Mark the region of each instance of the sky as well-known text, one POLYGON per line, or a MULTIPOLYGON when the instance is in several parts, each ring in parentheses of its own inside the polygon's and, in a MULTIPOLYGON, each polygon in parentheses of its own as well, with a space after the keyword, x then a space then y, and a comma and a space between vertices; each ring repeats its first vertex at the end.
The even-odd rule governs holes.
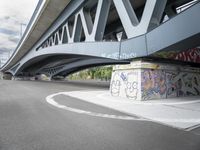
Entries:
POLYGON ((13 50, 15 50, 17 44, 20 38, 21 28, 21 24, 26 24, 26 25, 22 25, 22 31, 24 31, 33 13, 39 0, 0 0, 0 59, 3 58, 4 58, 11 54, 13 50))

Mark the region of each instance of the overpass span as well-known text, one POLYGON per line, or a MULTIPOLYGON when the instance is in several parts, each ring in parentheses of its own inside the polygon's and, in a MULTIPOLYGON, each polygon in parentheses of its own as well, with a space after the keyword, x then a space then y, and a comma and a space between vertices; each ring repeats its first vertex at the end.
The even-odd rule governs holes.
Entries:
POLYGON ((199 46, 200 38, 200 21, 199 19, 200 5, 199 1, 185 0, 162 0, 164 1, 156 0, 79 0, 75 1, 65 0, 40 0, 26 31, 12 56, 6 64, 1 69, 2 72, 11 72, 14 76, 23 75, 33 75, 43 73, 51 77, 61 74, 66 75, 77 70, 97 65, 129 63, 133 58, 154 58, 155 54, 162 51, 166 52, 171 51, 180 52, 180 51, 199 46), (190 2, 191 7, 179 13, 178 8, 190 2))

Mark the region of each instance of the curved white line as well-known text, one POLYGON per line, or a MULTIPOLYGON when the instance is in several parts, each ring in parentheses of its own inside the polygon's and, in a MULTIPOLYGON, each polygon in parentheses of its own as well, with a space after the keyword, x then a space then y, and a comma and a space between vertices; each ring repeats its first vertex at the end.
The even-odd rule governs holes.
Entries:
POLYGON ((92 112, 83 110, 70 107, 66 106, 67 105, 62 105, 58 103, 53 99, 55 96, 62 95, 66 95, 66 92, 60 92, 58 93, 57 93, 50 95, 46 97, 46 101, 50 104, 58 108, 59 108, 69 111, 80 114, 83 114, 96 117, 108 118, 113 119, 128 120, 132 120, 147 121, 146 119, 136 118, 129 116, 122 116, 114 115, 99 113, 92 112))
POLYGON ((200 123, 200 119, 198 118, 177 118, 179 119, 173 118, 160 118, 152 117, 147 119, 143 118, 138 118, 138 119, 133 117, 127 116, 121 116, 105 114, 92 112, 79 109, 73 108, 63 105, 57 103, 53 98, 56 96, 61 95, 65 95, 76 98, 76 96, 73 96, 69 93, 71 92, 61 92, 57 93, 50 95, 46 97, 46 101, 50 104, 58 108, 59 108, 76 113, 81 114, 83 114, 96 117, 108 118, 112 119, 129 120, 146 121, 153 121, 159 123, 163 123, 167 125, 172 126, 172 125, 167 124, 170 123, 200 123))

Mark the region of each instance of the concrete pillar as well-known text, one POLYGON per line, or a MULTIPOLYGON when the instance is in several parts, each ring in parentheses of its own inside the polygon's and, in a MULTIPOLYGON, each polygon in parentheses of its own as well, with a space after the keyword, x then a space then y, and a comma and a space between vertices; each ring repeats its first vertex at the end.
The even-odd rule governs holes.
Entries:
POLYGON ((12 78, 12 74, 8 73, 5 73, 1 72, 0 75, 0 79, 3 80, 11 80, 12 78))
POLYGON ((118 65, 114 66, 110 85, 110 89, 111 95, 116 96, 123 97, 134 100, 141 100, 162 99, 177 97, 192 96, 200 95, 200 69, 196 68, 188 67, 180 65, 160 63, 155 63, 144 61, 134 61, 128 65, 118 65))
POLYGON ((48 76, 44 74, 40 74, 35 76, 35 80, 47 81, 51 81, 51 77, 48 76))
POLYGON ((4 73, 0 72, 0 80, 4 79, 3 78, 3 74, 4 73))

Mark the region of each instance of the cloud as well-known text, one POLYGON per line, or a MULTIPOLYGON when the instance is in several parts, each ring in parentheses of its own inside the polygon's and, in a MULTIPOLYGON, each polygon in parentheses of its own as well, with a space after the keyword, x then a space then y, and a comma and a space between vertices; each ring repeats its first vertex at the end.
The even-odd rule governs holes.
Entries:
MULTIPOLYGON (((5 50, 11 51, 15 49, 16 45, 16 44, 17 43, 12 40, 9 39, 13 37, 9 36, 11 35, 5 34, 0 33, 0 51, 4 51, 5 53, 5 50)), ((20 38, 16 36, 15 36, 14 37, 18 39, 20 38)))
POLYGON ((1 51, 0 52, 2 53, 6 53, 4 52, 8 53, 6 52, 11 52, 11 50, 5 47, 0 47, 1 51))
MULTIPOLYGON (((30 19, 39 0, 0 0, 0 60, 1 58, 1 54, 4 53, 12 51, 15 49, 20 38, 21 26, 21 24, 28 24, 28 23, 30 19)), ((23 28, 25 28, 24 25, 23 28)))
POLYGON ((8 29, 4 28, 0 28, 0 33, 2 33, 10 35, 18 35, 18 33, 19 32, 15 31, 8 29))
POLYGON ((6 19, 6 18, 10 19, 10 17, 12 17, 19 21, 19 22, 24 21, 28 22, 28 19, 29 21, 31 15, 32 15, 34 8, 35 8, 38 1, 39 0, 11 0, 13 1, 7 0, 1 0, 0 3, 0 15, 1 19, 2 17, 6 19))
POLYGON ((18 43, 20 39, 19 38, 18 36, 10 36, 9 39, 9 41, 16 43, 18 43))

